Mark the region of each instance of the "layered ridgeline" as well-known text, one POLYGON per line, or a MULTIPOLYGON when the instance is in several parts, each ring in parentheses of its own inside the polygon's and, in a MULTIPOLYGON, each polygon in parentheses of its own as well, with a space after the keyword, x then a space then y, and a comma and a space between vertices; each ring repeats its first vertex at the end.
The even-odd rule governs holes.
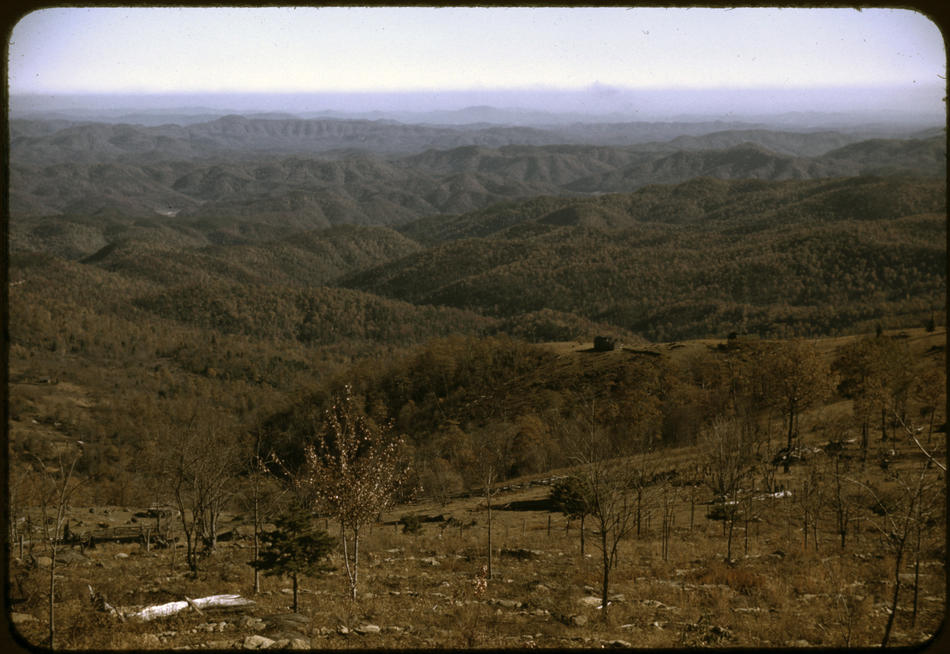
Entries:
POLYGON ((651 186, 634 193, 581 199, 539 198, 451 218, 425 219, 401 227, 402 233, 430 244, 429 248, 379 266, 343 277, 338 284, 419 304, 451 306, 497 317, 509 317, 544 308, 571 313, 660 340, 737 332, 767 335, 814 335, 873 328, 874 321, 907 320, 942 308, 946 281, 945 187, 941 180, 861 177, 805 182, 728 181, 700 179, 673 186, 651 186))
MULTIPOLYGON (((100 216, 50 218, 35 227, 11 226, 14 254, 29 249, 76 261, 73 265, 93 269, 141 289, 129 299, 140 309, 212 330, 271 338, 314 339, 313 314, 327 321, 332 310, 325 306, 315 314, 299 293, 326 286, 357 295, 363 308, 346 311, 346 320, 380 322, 370 304, 398 302, 403 307, 440 307, 463 312, 433 331, 431 314, 419 314, 428 335, 490 324, 513 326, 552 310, 561 326, 526 326, 518 333, 567 339, 589 337, 594 324, 661 340, 720 335, 734 331, 766 336, 825 335, 873 329, 876 324, 918 324, 943 307, 946 278, 945 186, 941 180, 894 177, 855 177, 830 180, 770 182, 699 179, 672 186, 650 186, 632 193, 583 198, 540 197, 460 215, 420 218, 397 228, 342 226, 266 239, 267 229, 225 222, 204 227, 100 216), (227 311, 209 307, 231 302, 227 311)), ((370 332, 372 340, 407 342, 390 329, 370 332)), ((29 277, 13 256, 11 278, 29 277)), ((411 322, 401 309, 382 320, 411 322)))
MULTIPOLYGON (((408 125, 386 121, 225 118, 186 125, 151 126, 20 120, 11 121, 10 213, 11 281, 27 284, 46 266, 67 266, 124 291, 92 300, 83 310, 170 321, 204 331, 299 344, 402 345, 457 331, 473 334, 503 331, 535 340, 589 338, 598 331, 661 340, 739 332, 767 335, 816 335, 871 329, 876 324, 917 324, 942 308, 945 285, 945 138, 942 129, 909 133, 876 129, 776 131, 749 125, 638 123, 534 127, 408 125), (345 326, 363 320, 372 328, 345 326)), ((68 285, 37 291, 32 300, 40 308, 68 285)), ((64 305, 91 294, 77 288, 64 305)))
POLYGON ((10 121, 10 211, 16 218, 104 213, 166 220, 203 229, 223 220, 267 225, 270 234, 347 223, 396 225, 427 215, 470 212, 501 201, 544 195, 579 195, 631 191, 648 184, 681 182, 699 176, 735 179, 807 179, 862 175, 910 174, 941 177, 945 176, 945 135, 935 130, 881 137, 878 130, 792 132, 745 128, 721 129, 723 124, 627 123, 542 129, 526 127, 405 125, 389 121, 271 120, 230 117, 192 125, 137 126, 59 121, 10 121))

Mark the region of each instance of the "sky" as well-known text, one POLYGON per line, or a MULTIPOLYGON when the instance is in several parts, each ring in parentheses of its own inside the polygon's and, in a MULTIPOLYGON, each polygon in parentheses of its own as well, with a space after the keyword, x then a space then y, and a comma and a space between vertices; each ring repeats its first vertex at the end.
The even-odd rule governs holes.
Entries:
POLYGON ((913 97, 942 100, 946 74, 944 42, 938 27, 922 14, 903 9, 757 8, 723 9, 681 8, 438 8, 434 7, 140 8, 48 8, 25 15, 12 29, 8 44, 10 94, 301 93, 362 93, 503 90, 582 90, 606 100, 610 95, 629 91, 755 89, 787 93, 793 89, 870 88, 902 89, 913 97))

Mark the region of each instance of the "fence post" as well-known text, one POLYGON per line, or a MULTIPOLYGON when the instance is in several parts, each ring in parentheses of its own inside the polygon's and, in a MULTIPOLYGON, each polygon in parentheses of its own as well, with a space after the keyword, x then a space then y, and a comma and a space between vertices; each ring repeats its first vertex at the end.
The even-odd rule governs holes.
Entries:
POLYGON ((150 552, 150 540, 151 528, 147 528, 146 531, 145 537, 146 545, 146 553, 150 552))
POLYGON ((547 520, 547 536, 550 537, 551 527, 551 517, 549 513, 547 520))

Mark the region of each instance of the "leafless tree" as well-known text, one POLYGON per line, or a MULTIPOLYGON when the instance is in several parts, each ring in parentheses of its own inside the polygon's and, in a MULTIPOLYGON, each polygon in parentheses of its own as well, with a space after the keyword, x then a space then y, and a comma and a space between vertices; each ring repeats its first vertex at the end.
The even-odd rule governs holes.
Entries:
MULTIPOLYGON (((264 524, 268 517, 278 513, 287 490, 281 487, 270 466, 280 467, 280 463, 273 453, 265 454, 263 447, 263 432, 258 428, 253 434, 254 442, 253 447, 245 458, 246 483, 240 498, 241 507, 251 512, 253 523, 253 542, 254 560, 259 560, 261 551, 261 538, 264 524)), ((253 593, 260 593, 260 568, 253 566, 253 593)))
POLYGON ((821 509, 825 502, 825 489, 823 476, 816 466, 812 466, 806 475, 802 478, 800 486, 795 496, 795 502, 801 514, 803 523, 803 550, 808 548, 808 542, 809 528, 813 535, 813 545, 816 552, 819 547, 819 538, 818 521, 821 514, 821 509))
POLYGON ((727 537, 727 547, 726 560, 731 562, 731 556, 734 528, 741 512, 741 497, 743 484, 751 475, 753 460, 742 439, 743 432, 735 419, 725 418, 717 418, 707 430, 704 439, 707 455, 706 482, 713 493, 716 503, 713 510, 723 519, 727 537))
MULTIPOLYGON (((870 486, 853 479, 848 480, 864 489, 872 497, 881 517, 879 521, 871 523, 879 530, 883 546, 894 555, 894 579, 890 610, 880 647, 887 647, 897 612, 901 587, 901 569, 912 538, 921 533, 923 525, 931 512, 943 505, 935 500, 945 482, 945 470, 936 471, 930 459, 926 459, 908 474, 892 469, 889 474, 897 493, 887 498, 870 486)), ((919 543, 915 549, 915 559, 919 554, 919 543)))
POLYGON ((601 607, 603 620, 607 621, 610 574, 618 558, 618 545, 635 529, 637 508, 636 493, 638 472, 630 457, 634 452, 635 444, 613 437, 597 423, 596 401, 590 398, 586 411, 585 429, 577 435, 574 446, 574 459, 580 495, 586 503, 586 510, 596 530, 597 544, 601 554, 601 607))
POLYGON ((768 345, 757 358, 757 365, 767 373, 770 396, 783 417, 786 430, 786 446, 784 468, 788 473, 793 444, 799 433, 799 422, 802 412, 825 398, 834 389, 835 379, 829 367, 814 345, 805 341, 786 341, 768 345))
POLYGON ((38 494, 42 534, 49 558, 48 609, 48 641, 50 650, 55 649, 55 594, 56 566, 59 547, 62 542, 70 500, 83 481, 74 477, 76 465, 82 455, 82 450, 81 445, 79 450, 72 453, 60 452, 55 463, 49 464, 36 457, 34 470, 39 479, 36 487, 38 494))
POLYGON ((342 397, 324 414, 322 422, 315 425, 315 442, 306 447, 304 467, 294 478, 298 491, 313 510, 334 517, 340 524, 344 563, 352 599, 356 601, 359 577, 359 551, 361 530, 395 503, 400 493, 407 491, 410 469, 409 461, 403 454, 404 439, 393 435, 389 426, 376 425, 358 411, 351 388, 347 386, 342 397))
POLYGON ((165 489, 176 506, 186 542, 186 560, 192 575, 198 573, 200 557, 215 551, 218 530, 218 521, 226 503, 236 490, 235 481, 240 464, 240 448, 233 430, 219 422, 214 416, 202 414, 195 407, 184 426, 175 427, 170 425, 160 426, 159 474, 165 489))

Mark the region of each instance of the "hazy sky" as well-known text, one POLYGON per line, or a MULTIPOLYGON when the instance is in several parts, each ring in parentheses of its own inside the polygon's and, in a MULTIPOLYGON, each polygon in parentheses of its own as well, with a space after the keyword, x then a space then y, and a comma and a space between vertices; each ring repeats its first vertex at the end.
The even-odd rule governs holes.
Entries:
POLYGON ((850 9, 460 8, 106 8, 50 8, 25 15, 10 36, 10 80, 12 93, 219 91, 340 91, 532 86, 579 88, 596 84, 640 88, 932 84, 945 74, 943 40, 937 27, 923 15, 907 10, 850 9))
POLYGON ((945 55, 941 31, 921 13, 900 9, 750 8, 738 9, 588 8, 439 8, 433 7, 333 8, 74 8, 43 9, 24 16, 9 36, 10 94, 49 103, 72 94, 179 94, 150 97, 149 102, 213 106, 218 96, 184 97, 195 93, 323 93, 315 100, 261 95, 228 97, 227 106, 282 110, 323 109, 407 109, 456 108, 471 104, 587 111, 676 111, 682 108, 733 111, 853 110, 906 111, 944 115, 945 55), (552 89, 582 89, 583 94, 557 95, 552 89))

